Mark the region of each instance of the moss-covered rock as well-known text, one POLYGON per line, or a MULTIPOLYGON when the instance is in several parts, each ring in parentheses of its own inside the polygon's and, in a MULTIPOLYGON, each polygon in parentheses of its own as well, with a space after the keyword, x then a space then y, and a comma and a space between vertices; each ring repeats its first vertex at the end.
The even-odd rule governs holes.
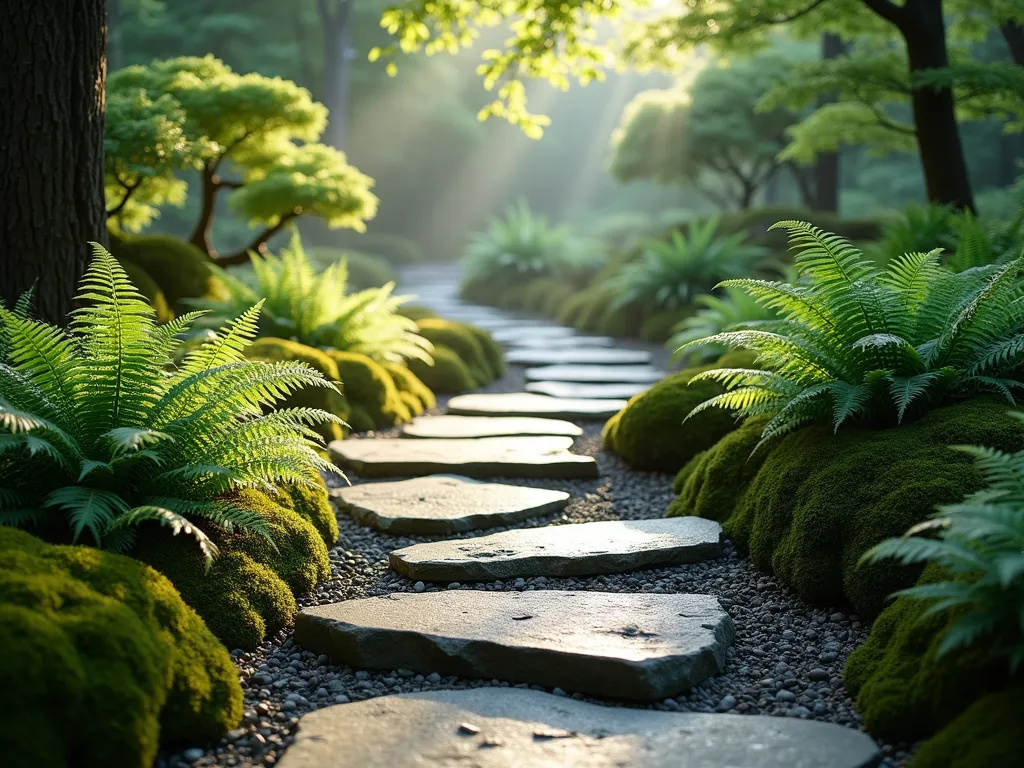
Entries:
POLYGON ((291 510, 310 523, 319 534, 327 547, 331 547, 337 542, 339 531, 336 517, 329 499, 327 487, 322 478, 317 474, 310 478, 311 485, 287 484, 280 485, 281 496, 275 499, 278 504, 291 510))
POLYGON ((156 313, 158 321, 162 323, 168 322, 174 318, 174 313, 169 304, 163 291, 153 278, 141 267, 129 260, 121 260, 120 264, 125 271, 130 281, 149 302, 156 313))
POLYGON ((603 430, 604 445, 637 469, 676 472, 697 454, 707 449, 736 427, 736 420, 725 410, 709 408, 683 423, 694 407, 723 391, 717 383, 708 380, 689 384, 693 376, 714 366, 688 369, 672 374, 629 401, 626 407, 607 422, 603 430))
POLYGON ((436 396, 405 364, 389 363, 383 366, 392 377, 400 395, 410 408, 412 415, 418 415, 429 409, 436 407, 436 396))
POLYGON ((5 766, 119 766, 147 768, 154 762, 159 744, 203 743, 220 737, 241 719, 242 695, 233 663, 225 650, 167 580, 147 566, 129 558, 82 547, 52 546, 12 528, 0 528, 0 709, 4 714, 4 742, 5 766))
POLYGON ((412 416, 399 395, 394 380, 385 368, 368 357, 357 353, 328 349, 326 353, 336 365, 342 384, 342 391, 350 405, 350 424, 355 432, 376 428, 385 428, 408 421, 412 416))
POLYGON ((209 268, 210 260, 195 246, 183 240, 167 235, 155 234, 133 235, 110 232, 110 251, 122 263, 131 262, 145 271, 160 288, 172 307, 184 298, 225 298, 225 287, 209 268))
POLYGON ((476 381, 461 357, 454 351, 445 346, 436 344, 432 354, 433 366, 418 360, 408 360, 409 370, 436 394, 456 394, 473 391, 478 387, 476 381))
MULTIPOLYGON (((324 375, 328 380, 336 382, 341 380, 337 365, 327 354, 316 348, 307 346, 293 341, 269 337, 264 337, 257 340, 244 351, 247 358, 272 362, 285 361, 296 361, 306 363, 324 375)), ((338 392, 324 387, 306 387, 293 393, 280 403, 278 407, 310 407, 325 410, 348 422, 351 414, 351 408, 346 398, 338 392)), ((318 425, 317 430, 326 441, 341 439, 344 433, 341 425, 334 423, 318 425)))
POLYGON ((435 311, 422 306, 405 304, 401 306, 396 310, 397 314, 404 316, 417 322, 423 319, 438 317, 435 311))
POLYGON ((823 605, 852 604, 861 615, 874 616, 884 607, 888 594, 912 584, 920 572, 888 561, 857 567, 861 555, 884 538, 901 535, 932 512, 937 504, 953 503, 982 486, 982 478, 970 457, 947 446, 978 443, 1009 452, 1024 449, 1024 432, 1006 413, 1006 404, 997 400, 977 399, 933 410, 914 422, 890 429, 844 428, 834 433, 830 425, 815 425, 796 430, 768 447, 761 468, 739 496, 734 509, 717 511, 727 535, 763 570, 769 570, 808 601, 823 605))
POLYGON ((935 735, 923 743, 909 763, 909 768, 977 768, 992 766, 1011 766, 1019 763, 1024 752, 1024 730, 1021 726, 1021 714, 1024 710, 1024 684, 1019 682, 1008 689, 985 696, 972 703, 964 712, 935 735))
POLYGON ((493 378, 487 357, 477 337, 465 327, 457 323, 438 318, 424 320, 417 323, 420 335, 436 346, 443 346, 454 351, 466 365, 478 386, 487 385, 493 378))
POLYGON ((475 337, 484 354, 484 358, 491 380, 502 377, 506 371, 502 346, 495 340, 490 332, 471 324, 459 323, 460 326, 475 337))

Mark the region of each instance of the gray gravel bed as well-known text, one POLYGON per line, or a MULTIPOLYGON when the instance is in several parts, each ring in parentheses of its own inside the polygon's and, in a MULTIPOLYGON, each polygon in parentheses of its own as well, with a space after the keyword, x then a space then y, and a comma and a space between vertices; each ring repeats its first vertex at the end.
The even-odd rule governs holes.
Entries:
MULTIPOLYGON (((388 551, 438 537, 390 535, 365 528, 342 515, 339 541, 330 552, 332 577, 311 596, 299 600, 300 607, 388 593, 447 589, 516 590, 556 589, 662 593, 689 592, 716 595, 734 621, 738 635, 728 653, 727 672, 675 698, 653 705, 659 710, 761 714, 817 719, 860 729, 860 718, 842 686, 842 668, 847 655, 867 638, 868 624, 839 610, 810 608, 778 585, 774 578, 758 571, 727 543, 724 556, 709 562, 614 575, 576 578, 538 578, 446 585, 410 581, 386 568, 388 551)), ((263 766, 275 764, 293 737, 300 716, 311 709, 384 695, 438 689, 510 685, 498 680, 470 680, 404 670, 372 671, 330 665, 327 658, 297 648, 286 629, 250 653, 234 652, 245 694, 245 713, 242 725, 213 747, 160 756, 159 768, 194 766, 263 766)), ((601 476, 598 480, 526 480, 506 481, 567 491, 573 496, 565 511, 519 523, 516 527, 661 516, 672 497, 671 475, 634 471, 612 454, 600 451, 600 426, 588 425, 573 450, 598 457, 601 476)), ((882 744, 886 768, 904 765, 910 754, 909 745, 882 744)), ((512 368, 507 376, 484 391, 520 391, 523 369, 512 368)), ((397 429, 358 436, 362 439, 397 436, 397 429)), ((480 535, 472 531, 449 538, 480 535)), ((352 483, 363 481, 350 473, 352 483)), ((596 701, 575 693, 574 698, 596 701)), ((508 529, 496 526, 487 533, 508 529)))

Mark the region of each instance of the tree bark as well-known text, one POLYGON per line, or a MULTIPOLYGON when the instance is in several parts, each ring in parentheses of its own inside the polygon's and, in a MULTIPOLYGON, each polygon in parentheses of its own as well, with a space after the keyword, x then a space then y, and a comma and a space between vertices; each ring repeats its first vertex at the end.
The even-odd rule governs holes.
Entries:
POLYGON ((319 0, 318 5, 324 37, 324 63, 323 102, 329 111, 328 125, 322 141, 343 150, 347 136, 348 109, 351 66, 346 54, 350 46, 354 0, 319 0))
MULTIPOLYGON (((812 208, 823 211, 837 212, 839 204, 839 189, 840 185, 839 170, 840 157, 838 152, 819 153, 814 168, 814 195, 812 208)), ((839 36, 831 33, 823 33, 821 44, 821 55, 824 60, 837 58, 846 52, 846 47, 839 36)), ((824 94, 818 101, 819 106, 837 101, 836 94, 824 94)))
POLYGON ((275 235, 281 231, 294 219, 302 214, 302 208, 297 208, 280 217, 277 223, 264 229, 245 247, 228 256, 217 256, 214 261, 221 266, 230 266, 242 264, 249 262, 249 256, 252 251, 260 255, 265 255, 268 250, 268 241, 275 235))
POLYGON ((216 178, 216 171, 208 165, 200 171, 201 179, 200 196, 200 214, 189 241, 205 253, 210 259, 215 259, 217 255, 212 242, 212 222, 216 206, 216 198, 219 188, 216 178))
POLYGON ((1007 22, 1000 28, 1015 63, 1020 66, 1024 66, 1024 26, 1015 22, 1007 22))
POLYGON ((72 307, 77 285, 90 258, 89 241, 106 242, 103 150, 106 59, 106 0, 57 0, 46 3, 25 2, 8 3, 0 27, 0 172, 0 230, 3 234, 3 247, 0 251, 0 296, 9 306, 25 291, 35 284, 35 310, 41 318, 62 325, 72 307))

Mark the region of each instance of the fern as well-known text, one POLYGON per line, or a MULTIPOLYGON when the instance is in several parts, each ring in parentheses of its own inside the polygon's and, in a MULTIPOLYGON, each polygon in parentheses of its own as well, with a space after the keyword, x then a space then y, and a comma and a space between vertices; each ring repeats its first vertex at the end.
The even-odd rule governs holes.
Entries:
POLYGON ((648 240, 641 244, 641 252, 638 258, 625 264, 605 284, 615 296, 612 307, 637 306, 647 311, 674 310, 689 304, 699 295, 711 291, 719 281, 747 274, 755 262, 766 254, 763 248, 745 242, 745 233, 717 236, 718 219, 711 218, 691 224, 686 232, 674 231, 668 241, 648 240))
MULTIPOLYGON (((894 424, 949 397, 967 397, 983 391, 997 393, 1012 403, 1022 387, 1017 371, 1024 359, 1024 299, 1019 285, 1024 256, 997 266, 980 267, 954 274, 939 264, 937 251, 907 254, 892 260, 885 269, 878 268, 849 243, 803 222, 787 221, 774 225, 788 230, 796 252, 793 264, 800 282, 784 283, 745 279, 724 282, 724 287, 742 289, 765 309, 777 313, 778 319, 765 325, 725 331, 686 342, 678 354, 705 347, 747 348, 758 352, 758 366, 776 375, 752 379, 741 386, 766 390, 756 409, 735 406, 736 401, 725 396, 709 401, 709 406, 730 407, 740 416, 768 413, 774 417, 765 428, 763 440, 782 434, 809 420, 831 421, 835 429, 854 419, 894 424)), ((729 390, 741 384, 715 370, 695 376, 694 380, 719 379, 729 390)))
POLYGON ((411 297, 393 295, 394 283, 349 294, 347 290, 347 262, 343 259, 319 273, 311 263, 297 235, 279 257, 251 255, 251 273, 242 277, 215 266, 210 266, 227 286, 228 298, 218 301, 203 299, 190 301, 192 305, 210 311, 209 322, 222 323, 262 300, 259 329, 260 335, 293 339, 313 347, 331 347, 366 355, 379 362, 401 362, 408 359, 418 359, 430 364, 432 345, 418 333, 415 322, 399 314, 397 309, 411 297))
POLYGON ((318 410, 263 412, 288 394, 304 386, 335 386, 304 364, 251 362, 241 354, 256 333, 260 305, 248 310, 187 355, 177 367, 171 363, 172 355, 196 314, 184 316, 164 326, 157 325, 155 314, 130 282, 119 263, 97 245, 85 276, 68 332, 30 318, 22 305, 12 311, 0 306, 0 345, 7 351, 0 363, 0 524, 20 526, 42 525, 57 532, 61 515, 69 538, 116 550, 130 546, 137 524, 150 520, 195 538, 208 560, 216 555, 216 546, 197 524, 203 519, 225 528, 242 527, 270 537, 270 530, 261 516, 223 501, 224 494, 240 488, 268 488, 280 482, 308 483, 312 472, 332 470, 318 455, 310 426, 337 418, 318 410))
MULTIPOLYGON (((927 522, 910 529, 904 537, 884 541, 865 554, 861 561, 893 559, 905 564, 934 563, 940 566, 948 578, 939 582, 916 585, 895 594, 931 601, 924 616, 956 609, 958 613, 941 641, 937 652, 940 657, 955 649, 970 646, 986 636, 994 636, 998 652, 1009 659, 1011 670, 1016 672, 1024 660, 1024 451, 1010 454, 987 448, 957 446, 973 455, 988 484, 986 488, 969 496, 960 503, 941 507, 927 522), (935 534, 935 538, 925 538, 921 534, 935 534)), ((1011 416, 1024 422, 1024 414, 1013 412, 1011 416)))

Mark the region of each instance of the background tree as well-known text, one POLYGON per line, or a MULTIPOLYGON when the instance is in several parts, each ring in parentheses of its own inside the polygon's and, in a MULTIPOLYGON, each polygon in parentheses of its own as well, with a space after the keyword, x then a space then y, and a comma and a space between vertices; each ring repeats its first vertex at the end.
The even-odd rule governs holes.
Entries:
POLYGON ((0 296, 9 306, 28 288, 36 286, 36 309, 42 318, 63 325, 72 306, 75 288, 90 258, 89 241, 105 241, 103 160, 105 55, 105 2, 101 0, 64 0, 52 3, 9 3, 0 26, 0 156, 0 199, 4 199, 0 220, 5 243, 0 261, 0 296))

